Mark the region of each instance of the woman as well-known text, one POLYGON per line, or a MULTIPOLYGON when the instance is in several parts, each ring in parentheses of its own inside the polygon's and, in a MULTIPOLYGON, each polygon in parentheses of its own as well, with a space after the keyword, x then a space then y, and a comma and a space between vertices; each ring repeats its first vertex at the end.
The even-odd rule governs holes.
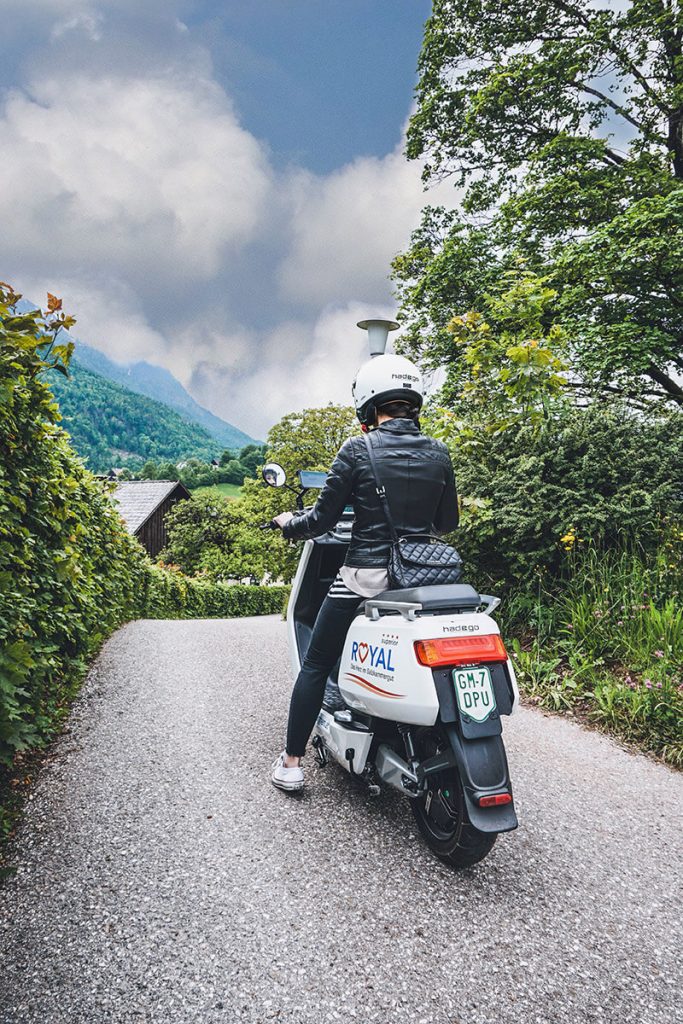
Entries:
MULTIPOLYGON (((327 678, 341 654, 348 629, 362 601, 388 589, 387 567, 391 548, 390 532, 378 495, 365 440, 355 436, 340 448, 315 507, 301 517, 285 511, 273 519, 287 539, 300 540, 319 536, 337 524, 346 505, 354 506, 353 530, 345 562, 320 608, 308 648, 291 696, 286 747, 273 766, 272 782, 276 787, 289 791, 300 790, 305 782, 301 760, 322 704, 327 678)), ((452 464, 445 444, 421 434, 418 419, 423 400, 423 387, 420 373, 412 363, 398 355, 380 355, 362 366, 353 385, 353 399, 361 429, 369 435, 393 518, 399 535, 449 532, 458 526, 457 497, 452 464)))

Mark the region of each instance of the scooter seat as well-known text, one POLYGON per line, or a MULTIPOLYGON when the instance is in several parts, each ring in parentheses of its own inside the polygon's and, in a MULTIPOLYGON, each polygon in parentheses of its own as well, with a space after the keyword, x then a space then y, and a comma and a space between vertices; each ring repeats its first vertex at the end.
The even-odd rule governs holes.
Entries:
POLYGON ((401 590, 389 590, 376 595, 372 600, 380 600, 415 603, 420 604, 425 611, 476 609, 482 602, 480 596, 472 586, 465 584, 447 584, 441 585, 425 586, 401 590))

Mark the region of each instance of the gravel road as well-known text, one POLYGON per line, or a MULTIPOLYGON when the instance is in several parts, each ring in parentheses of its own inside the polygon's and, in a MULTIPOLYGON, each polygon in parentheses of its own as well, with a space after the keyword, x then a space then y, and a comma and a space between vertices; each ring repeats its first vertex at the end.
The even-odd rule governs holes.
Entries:
POLYGON ((569 722, 525 710, 504 723, 521 828, 498 842, 485 863, 460 875, 444 867, 421 845, 402 797, 387 792, 374 799, 358 793, 339 768, 307 766, 308 788, 300 798, 275 791, 268 782, 270 762, 280 749, 290 681, 283 623, 274 617, 228 621, 136 622, 116 633, 98 659, 65 733, 41 774, 14 852, 21 869, 0 890, 0 1021, 4 1024, 132 1024, 141 1020, 163 1024, 377 1022, 384 1024, 584 1024, 670 1024, 681 1019, 681 822, 683 778, 569 722))

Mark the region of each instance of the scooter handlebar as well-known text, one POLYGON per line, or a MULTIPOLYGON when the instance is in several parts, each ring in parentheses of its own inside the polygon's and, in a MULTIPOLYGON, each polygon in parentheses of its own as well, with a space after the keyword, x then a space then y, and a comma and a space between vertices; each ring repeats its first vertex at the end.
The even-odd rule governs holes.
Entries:
MULTIPOLYGON (((258 530, 277 530, 281 528, 272 519, 271 521, 258 525, 258 530)), ((305 510, 303 511, 298 510, 293 512, 294 518, 305 514, 305 510)))

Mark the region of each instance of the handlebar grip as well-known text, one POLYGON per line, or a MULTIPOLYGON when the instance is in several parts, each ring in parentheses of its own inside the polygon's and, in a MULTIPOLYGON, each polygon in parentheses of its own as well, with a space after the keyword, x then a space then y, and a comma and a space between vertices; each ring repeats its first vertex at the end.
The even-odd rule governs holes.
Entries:
POLYGON ((270 521, 266 523, 260 524, 259 523, 258 530, 274 530, 278 529, 277 525, 270 521))

